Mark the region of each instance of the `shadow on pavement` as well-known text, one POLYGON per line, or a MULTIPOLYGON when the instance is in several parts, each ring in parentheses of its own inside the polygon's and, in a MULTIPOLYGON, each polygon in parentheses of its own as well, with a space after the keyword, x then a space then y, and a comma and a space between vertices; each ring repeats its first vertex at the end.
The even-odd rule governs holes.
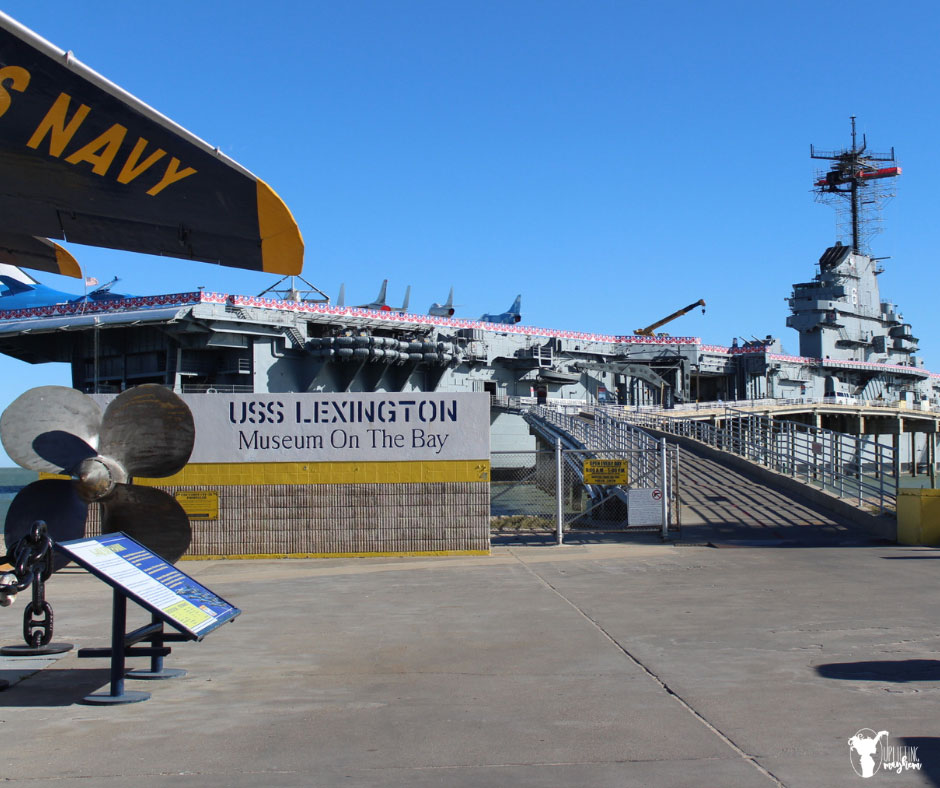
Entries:
POLYGON ((22 680, 8 689, 0 693, 0 707, 51 707, 70 706, 78 703, 86 696, 102 688, 106 688, 110 680, 110 671, 106 669, 68 669, 46 668, 22 680))
POLYGON ((816 666, 817 673, 825 678, 843 680, 891 682, 895 683, 940 681, 940 660, 924 659, 909 659, 894 661, 865 661, 842 663, 830 663, 816 666))
MULTIPOLYGON (((664 544, 658 533, 642 532, 576 530, 566 532, 564 536, 564 545, 613 544, 664 544)), ((545 545, 550 546, 558 544, 556 532, 534 531, 492 531, 490 543, 494 546, 530 546, 545 545)))
POLYGON ((916 748, 916 756, 921 765, 920 773, 928 779, 935 785, 940 785, 940 737, 921 737, 899 736, 891 738, 901 742, 903 746, 916 748))
MULTIPOLYGON (((795 529, 779 528, 770 529, 752 528, 735 528, 721 529, 699 526, 685 528, 679 533, 671 532, 668 540, 663 540, 658 533, 619 531, 567 531, 564 536, 564 545, 616 544, 668 544, 725 548, 742 547, 785 548, 829 547, 881 548, 895 544, 887 540, 869 537, 856 531, 838 532, 809 531, 804 528, 795 529)), ((492 531, 490 543, 494 546, 552 546, 557 544, 557 535, 553 532, 517 531, 492 531)), ((909 556, 914 557, 940 557, 940 556, 909 556)))

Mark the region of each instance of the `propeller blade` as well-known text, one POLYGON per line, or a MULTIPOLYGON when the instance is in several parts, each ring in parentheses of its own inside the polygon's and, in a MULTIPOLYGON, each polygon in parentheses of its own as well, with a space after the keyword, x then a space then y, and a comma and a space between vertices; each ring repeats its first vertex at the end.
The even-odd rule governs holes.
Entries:
POLYGON ((193 417, 187 405, 169 389, 155 384, 146 384, 125 391, 113 400, 106 409, 101 428, 100 454, 117 460, 131 476, 158 478, 173 475, 184 467, 192 452, 195 436, 193 417))
POLYGON ((191 529, 188 516, 181 506, 172 496, 160 489, 133 485, 117 484, 112 494, 102 501, 102 532, 107 533, 122 531, 170 563, 175 563, 185 552, 191 541, 191 529))
POLYGON ((9 405, 0 417, 0 439, 6 452, 18 465, 32 470, 56 473, 66 472, 84 459, 95 456, 102 411, 93 400, 77 390, 60 386, 43 386, 28 390, 9 405))
MULTIPOLYGON (((70 480, 47 479, 30 483, 18 493, 11 503, 6 516, 4 534, 7 549, 16 542, 30 534, 33 523, 38 519, 47 523, 47 533, 54 542, 66 541, 83 538, 87 515, 87 506, 78 496, 70 480)), ((70 558, 56 551, 53 567, 57 570, 68 564, 70 558)))

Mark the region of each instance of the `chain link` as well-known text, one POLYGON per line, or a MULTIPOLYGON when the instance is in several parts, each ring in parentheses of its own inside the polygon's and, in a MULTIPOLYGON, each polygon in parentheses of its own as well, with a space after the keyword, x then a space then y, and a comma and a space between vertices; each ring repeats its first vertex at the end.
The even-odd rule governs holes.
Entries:
POLYGON ((23 591, 39 577, 44 581, 50 577, 53 571, 53 546, 52 541, 48 536, 45 521, 38 520, 33 524, 30 534, 17 541, 10 549, 4 560, 12 566, 17 579, 15 586, 17 591, 23 591))
MULTIPOLYGON (((27 605, 24 614, 23 631, 24 639, 29 646, 36 648, 48 645, 52 641, 53 629, 53 610, 47 601, 43 599, 37 603, 35 599, 27 605)), ((38 583, 34 587, 34 596, 36 596, 38 583)))
POLYGON ((46 522, 38 520, 33 524, 29 534, 23 537, 10 548, 5 559, 13 568, 14 583, 4 583, 4 595, 9 603, 16 593, 32 585, 32 600, 24 609, 23 634, 26 644, 35 649, 50 644, 53 634, 53 610, 45 598, 45 583, 54 571, 54 554, 52 540, 48 537, 46 522))

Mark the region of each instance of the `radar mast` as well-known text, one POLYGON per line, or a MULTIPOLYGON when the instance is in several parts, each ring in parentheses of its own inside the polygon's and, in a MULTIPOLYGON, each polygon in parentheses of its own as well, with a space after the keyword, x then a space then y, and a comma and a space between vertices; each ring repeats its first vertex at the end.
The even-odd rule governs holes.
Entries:
POLYGON ((880 230, 878 213, 884 201, 893 195, 885 180, 901 175, 901 168, 897 166, 893 146, 889 154, 868 152, 865 134, 859 146, 856 129, 856 116, 850 116, 852 147, 834 151, 818 151, 811 145, 811 158, 832 161, 828 171, 817 172, 814 188, 817 201, 836 205, 843 223, 847 218, 850 229, 852 253, 868 254, 867 241, 880 230))

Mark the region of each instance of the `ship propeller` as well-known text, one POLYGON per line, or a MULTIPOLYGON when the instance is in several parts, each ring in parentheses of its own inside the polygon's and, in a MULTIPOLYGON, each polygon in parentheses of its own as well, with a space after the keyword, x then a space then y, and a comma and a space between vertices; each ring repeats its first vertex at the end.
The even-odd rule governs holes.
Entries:
POLYGON ((168 388, 148 383, 121 393, 109 404, 103 415, 96 401, 77 390, 59 386, 46 386, 30 389, 10 404, 0 417, 0 439, 9 457, 22 467, 35 471, 68 475, 70 479, 44 479, 28 485, 13 499, 5 522, 4 535, 8 547, 29 533, 33 521, 44 520, 53 541, 66 541, 84 536, 88 503, 101 503, 102 532, 125 532, 169 562, 177 562, 192 541, 189 517, 174 498, 162 490, 132 484, 133 477, 163 478, 181 471, 191 455, 195 434, 192 415, 186 404, 168 388))

